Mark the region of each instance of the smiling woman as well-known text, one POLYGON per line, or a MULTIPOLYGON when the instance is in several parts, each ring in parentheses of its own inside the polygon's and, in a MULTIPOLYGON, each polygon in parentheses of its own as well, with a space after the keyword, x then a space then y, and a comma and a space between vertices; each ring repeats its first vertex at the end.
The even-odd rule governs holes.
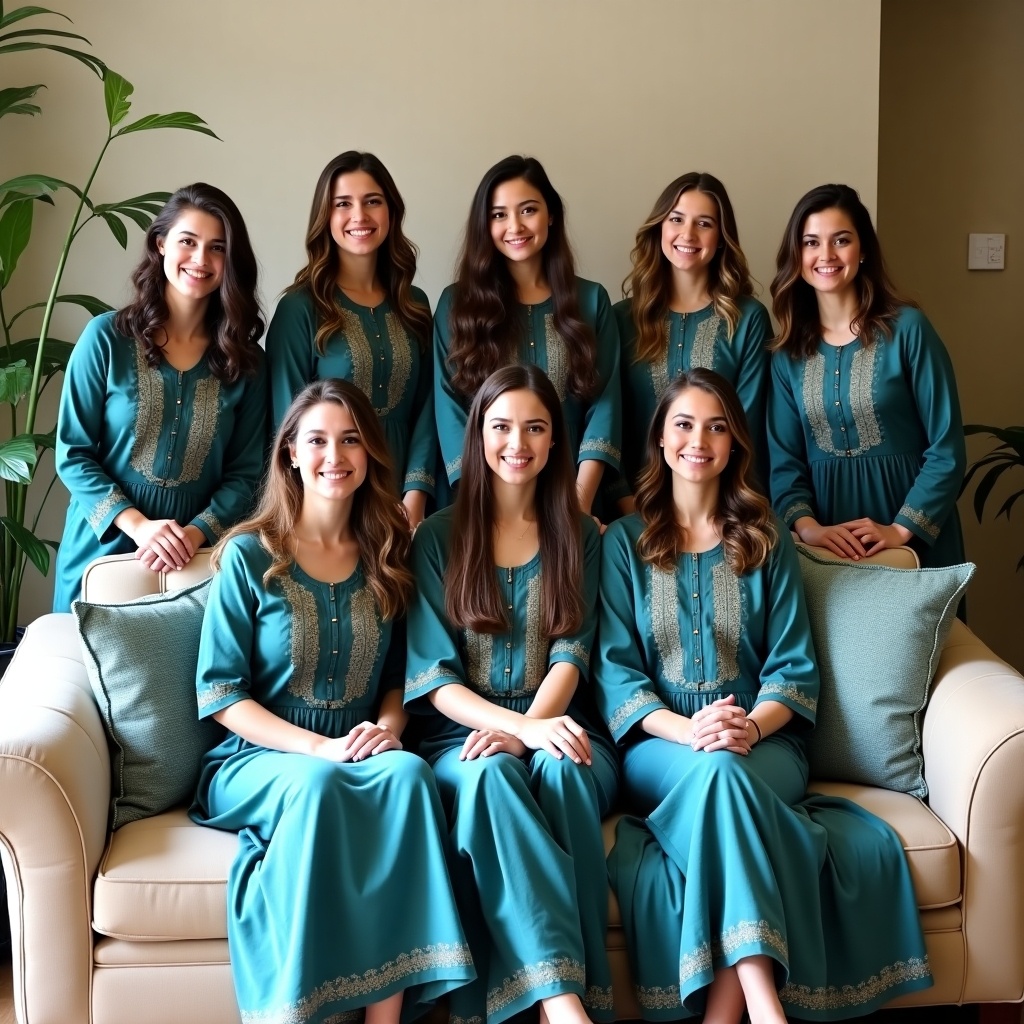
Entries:
POLYGON ((256 295, 257 267, 243 219, 231 199, 215 187, 200 183, 177 190, 148 229, 143 257, 132 276, 136 297, 121 311, 97 317, 88 324, 70 359, 58 417, 56 469, 72 496, 57 560, 54 611, 67 611, 78 596, 84 566, 101 555, 131 552, 155 572, 181 569, 201 545, 216 542, 223 531, 248 512, 261 469, 265 425, 266 381, 263 354, 257 342, 264 330, 256 295))

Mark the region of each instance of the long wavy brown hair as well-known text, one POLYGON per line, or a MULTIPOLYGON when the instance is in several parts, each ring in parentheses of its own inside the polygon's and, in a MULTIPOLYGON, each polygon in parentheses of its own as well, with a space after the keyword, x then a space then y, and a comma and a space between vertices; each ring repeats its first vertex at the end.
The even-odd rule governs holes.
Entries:
POLYGON ((659 196, 646 220, 637 231, 635 245, 631 252, 633 269, 623 282, 623 295, 633 297, 632 315, 637 332, 635 362, 652 362, 664 355, 664 320, 671 299, 672 269, 662 250, 662 226, 683 193, 694 189, 713 198, 717 204, 721 246, 708 267, 708 288, 716 313, 727 323, 727 336, 731 339, 739 323, 741 311, 737 300, 742 296, 752 296, 754 291, 747 260, 740 246, 734 210, 725 187, 719 179, 706 172, 689 172, 673 180, 659 196))
POLYGON ((314 191, 306 235, 307 264, 297 274, 287 291, 309 290, 319 320, 314 342, 323 354, 328 338, 343 329, 343 309, 337 297, 337 280, 340 267, 340 256, 330 228, 334 184, 339 176, 356 171, 366 172, 380 187, 388 207, 390 224, 387 236, 377 251, 376 275, 403 327, 419 344, 421 351, 426 351, 430 343, 432 325, 430 311, 412 295, 412 284, 416 271, 418 249, 404 234, 405 204, 390 173, 374 154, 348 150, 330 161, 321 172, 314 191))
POLYGON ((899 295, 888 274, 879 242, 868 211, 853 188, 843 184, 827 184, 812 189, 799 200, 788 221, 776 259, 777 272, 770 289, 773 300, 773 311, 779 326, 778 333, 769 346, 772 351, 787 351, 793 359, 807 358, 817 352, 821 337, 821 323, 815 290, 802 277, 803 235, 807 217, 827 209, 839 209, 851 219, 860 243, 862 261, 854 281, 859 305, 850 329, 866 344, 892 336, 892 327, 901 307, 916 305, 899 295))
POLYGON ((505 604, 495 578, 493 547, 495 523, 492 472, 486 462, 482 436, 486 412, 499 396, 511 390, 528 390, 539 398, 550 416, 554 444, 537 479, 535 502, 542 569, 541 602, 544 635, 548 638, 570 635, 579 629, 583 612, 582 596, 583 556, 579 508, 561 405, 550 379, 537 366, 513 364, 495 371, 483 382, 469 411, 463 451, 462 475, 455 501, 452 548, 445 577, 445 602, 448 619, 459 626, 483 633, 502 634, 510 629, 505 604))
POLYGON ((218 568, 222 550, 230 537, 254 532, 273 561, 263 578, 264 585, 287 573, 294 561, 293 537, 303 504, 303 486, 299 470, 292 468, 290 446, 296 442, 300 421, 307 411, 320 404, 333 403, 349 410, 369 459, 366 479, 355 493, 350 520, 358 544, 360 563, 382 618, 391 619, 404 613, 415 584, 409 565, 410 533, 393 480, 391 457, 378 417, 362 391, 346 380, 329 378, 312 382, 295 397, 279 428, 274 441, 269 468, 255 515, 227 531, 215 548, 211 560, 214 570, 218 568))
POLYGON ((505 182, 521 178, 538 190, 545 202, 552 220, 542 254, 544 275, 552 293, 554 328, 567 346, 570 356, 566 387, 571 394, 585 400, 593 395, 598 385, 596 335, 582 317, 577 293, 575 260, 566 233, 564 204, 538 159, 515 155, 503 159, 488 170, 474 193, 459 262, 450 314, 451 339, 448 357, 453 387, 468 400, 475 394, 485 379, 500 367, 516 361, 519 325, 516 315, 518 300, 516 285, 508 269, 506 259, 497 249, 490 234, 490 214, 494 190, 505 182))
POLYGON ((719 504, 713 520, 722 537, 727 562, 738 576, 763 565, 779 538, 770 502, 756 487, 754 473, 755 452, 743 408, 733 386, 723 376, 704 368, 693 368, 674 379, 660 399, 648 431, 645 462, 635 493, 636 508, 645 526, 636 547, 642 560, 665 571, 672 569, 686 548, 686 533, 676 520, 671 473, 660 444, 669 411, 676 399, 691 388, 699 389, 718 399, 732 437, 733 451, 719 479, 719 504))
POLYGON ((221 189, 199 182, 177 189, 146 230, 142 258, 130 275, 135 297, 115 315, 115 326, 118 332, 135 340, 142 348, 147 364, 154 368, 161 364, 166 325, 171 314, 164 295, 168 284, 158 246, 186 211, 196 210, 218 218, 223 226, 226 250, 222 283, 216 293, 210 296, 206 311, 205 324, 210 340, 205 355, 211 374, 228 384, 255 374, 260 363, 259 340, 265 329, 257 292, 258 265, 242 215, 232 200, 221 189))

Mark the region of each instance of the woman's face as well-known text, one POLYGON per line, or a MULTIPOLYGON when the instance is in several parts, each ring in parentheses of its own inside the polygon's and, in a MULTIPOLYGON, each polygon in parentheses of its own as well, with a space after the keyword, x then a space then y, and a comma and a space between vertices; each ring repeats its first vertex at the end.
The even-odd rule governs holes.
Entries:
POLYGON ((505 391, 484 411, 482 433, 485 461, 492 472, 500 479, 508 484, 521 485, 535 480, 548 461, 549 450, 553 446, 551 417, 541 399, 531 391, 524 389, 505 391))
POLYGON ((330 501, 350 498, 366 478, 369 457, 351 413, 347 407, 334 402, 322 402, 311 407, 300 417, 294 443, 289 446, 292 465, 300 473, 304 494, 314 493, 330 501))
POLYGON ((384 242, 388 235, 390 224, 390 213, 383 190, 373 177, 364 171, 358 170, 338 175, 331 186, 331 205, 330 228, 332 237, 341 253, 357 256, 365 256, 375 252, 384 242))
POLYGON ((157 250, 163 258, 163 268, 168 286, 184 298, 194 301, 207 299, 218 290, 223 280, 227 243, 222 221, 214 215, 192 208, 184 210, 165 235, 157 238, 157 250))
POLYGON ((846 212, 837 208, 831 208, 809 215, 805 220, 801 234, 801 277, 819 294, 839 294, 854 286, 854 281, 859 271, 861 256, 860 240, 852 220, 846 212))
POLYGON ((674 269, 686 272, 700 271, 707 267, 714 258, 721 240, 719 205, 714 197, 693 188, 680 194, 669 213, 662 222, 662 253, 674 269))
POLYGON ((492 193, 489 212, 491 236, 495 246, 502 255, 514 262, 524 262, 539 255, 548 238, 548 231, 553 219, 539 190, 522 178, 516 178, 497 185, 492 193))
POLYGON ((693 483, 704 483, 718 477, 724 470, 730 458, 733 440, 721 403, 714 395, 694 386, 681 393, 670 405, 666 415, 660 440, 665 461, 673 473, 682 480, 693 483))

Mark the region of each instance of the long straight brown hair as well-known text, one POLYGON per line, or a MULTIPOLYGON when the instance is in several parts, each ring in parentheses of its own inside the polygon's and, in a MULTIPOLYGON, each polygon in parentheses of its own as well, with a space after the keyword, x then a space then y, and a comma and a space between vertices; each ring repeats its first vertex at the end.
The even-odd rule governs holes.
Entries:
POLYGON ((723 376, 704 368, 692 368, 674 379, 661 397, 648 430, 645 462, 635 493, 636 508, 645 526, 636 548, 642 560, 666 571, 672 569, 685 549, 686 535, 676 520, 671 473, 660 444, 669 410, 677 398, 691 388, 702 390, 719 400, 732 437, 733 447, 729 460, 719 479, 719 501, 714 520, 722 536, 726 559, 735 574, 739 575, 763 565, 778 540, 775 518, 770 504, 755 486, 753 471, 755 452, 743 408, 734 388, 723 376))
POLYGON ((473 198, 458 267, 450 313, 451 338, 448 357, 453 387, 468 401, 493 371, 516 360, 518 294, 505 257, 497 250, 490 234, 490 213, 494 190, 502 183, 521 178, 539 191, 552 219, 542 254, 544 274, 552 293, 554 327, 569 349, 569 365, 566 384, 568 392, 585 400, 597 391, 597 339, 591 327, 582 319, 578 297, 574 256, 566 233, 564 203, 538 160, 513 154, 491 167, 479 184, 473 198))
POLYGON ((312 382, 297 395, 285 415, 275 437, 269 468, 255 515, 226 532, 214 550, 211 562, 216 571, 225 543, 238 534, 255 533, 274 561, 262 579, 265 585, 288 571, 294 561, 293 544, 294 531, 303 503, 303 486, 299 470, 291 466, 290 446, 295 443, 302 415, 318 404, 333 403, 349 410, 368 456, 367 477, 355 493, 350 522, 358 544, 360 564, 382 618, 391 619, 404 613, 415 583, 409 565, 410 533, 393 480, 391 457, 380 422, 369 401, 356 386, 345 380, 328 378, 312 382))
POLYGON ((812 189, 799 200, 788 221, 777 256, 777 272, 770 289, 773 300, 773 312, 779 325, 778 333, 769 346, 772 351, 785 351, 794 359, 808 358, 817 352, 821 337, 821 323, 815 290, 802 278, 803 233, 807 217, 828 209, 837 209, 847 214, 852 222, 860 243, 862 260, 854 281, 858 299, 857 311, 851 327, 865 345, 891 336, 893 323, 901 307, 916 305, 900 296, 888 275, 880 245, 868 211, 853 188, 843 184, 826 184, 812 189))
POLYGON ((485 414, 498 397, 511 390, 529 390, 541 400, 551 420, 553 446, 549 451, 548 461, 537 477, 535 504, 542 570, 541 601, 544 634, 548 639, 571 634, 579 629, 582 619, 583 550, 579 508, 561 405, 552 383, 538 366, 516 364, 499 369, 486 379, 475 397, 468 416, 463 452, 462 474, 455 501, 453 540, 445 582, 445 602, 447 617, 458 626, 483 633, 502 634, 510 629, 506 608, 497 584, 494 563, 495 514, 492 473, 485 459, 482 434, 485 414))
POLYGON ((707 172, 689 172, 677 178, 666 187, 656 201, 648 217, 638 230, 631 256, 633 268, 623 283, 623 295, 633 295, 632 316, 637 331, 635 362, 652 362, 663 356, 665 341, 663 322, 671 297, 671 267, 662 251, 662 225, 683 193, 695 190, 712 197, 717 204, 721 246, 708 267, 708 287, 716 313, 726 321, 728 338, 732 338, 740 319, 739 297, 753 295, 753 286, 746 258, 740 246, 735 216, 727 191, 720 180, 707 172))
POLYGON ((388 170, 374 154, 348 150, 330 161, 322 171, 315 187, 306 236, 307 264, 297 274, 287 291, 309 290, 319 319, 314 343, 322 354, 328 338, 343 328, 343 311, 336 294, 340 259, 330 226, 334 183, 340 175, 357 171, 366 172, 380 187, 388 207, 390 224, 387 237, 378 250, 376 273, 401 324, 418 343, 421 351, 426 351, 430 343, 432 323, 429 309, 414 299, 411 289, 416 270, 418 249, 403 233, 405 204, 388 170))

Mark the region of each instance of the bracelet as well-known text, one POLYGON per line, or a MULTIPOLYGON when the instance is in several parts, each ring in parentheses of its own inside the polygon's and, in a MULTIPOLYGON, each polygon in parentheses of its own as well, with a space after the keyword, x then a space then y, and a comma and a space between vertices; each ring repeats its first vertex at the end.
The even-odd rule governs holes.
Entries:
POLYGON ((759 742, 763 739, 761 730, 757 722, 753 718, 748 718, 747 721, 754 726, 757 733, 757 741, 755 742, 759 742))

